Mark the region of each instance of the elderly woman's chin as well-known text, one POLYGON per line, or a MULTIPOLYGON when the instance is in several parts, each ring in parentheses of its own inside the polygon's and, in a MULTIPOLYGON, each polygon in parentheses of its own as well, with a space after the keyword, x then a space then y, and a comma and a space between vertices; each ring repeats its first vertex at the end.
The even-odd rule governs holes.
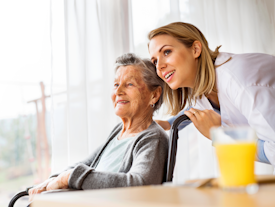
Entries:
POLYGON ((116 106, 115 109, 115 114, 119 117, 121 118, 129 116, 129 110, 125 109, 128 107, 123 106, 125 107, 120 106, 116 106))

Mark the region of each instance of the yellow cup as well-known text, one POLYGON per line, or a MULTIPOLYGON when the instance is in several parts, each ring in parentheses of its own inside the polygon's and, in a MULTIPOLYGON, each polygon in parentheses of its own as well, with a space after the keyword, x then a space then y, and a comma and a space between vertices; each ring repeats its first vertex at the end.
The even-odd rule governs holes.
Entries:
POLYGON ((220 173, 219 183, 222 188, 227 189, 245 189, 246 187, 256 183, 254 171, 254 164, 256 152, 256 138, 255 131, 248 127, 236 127, 224 128, 220 127, 218 128, 211 129, 211 136, 217 155, 220 173))

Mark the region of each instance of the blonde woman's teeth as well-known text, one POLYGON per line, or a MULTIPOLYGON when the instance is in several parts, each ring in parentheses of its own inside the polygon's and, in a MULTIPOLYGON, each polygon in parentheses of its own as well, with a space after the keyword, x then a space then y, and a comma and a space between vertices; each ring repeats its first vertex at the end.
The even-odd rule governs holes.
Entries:
POLYGON ((165 79, 167 79, 176 71, 173 71, 171 72, 166 75, 165 74, 165 79))

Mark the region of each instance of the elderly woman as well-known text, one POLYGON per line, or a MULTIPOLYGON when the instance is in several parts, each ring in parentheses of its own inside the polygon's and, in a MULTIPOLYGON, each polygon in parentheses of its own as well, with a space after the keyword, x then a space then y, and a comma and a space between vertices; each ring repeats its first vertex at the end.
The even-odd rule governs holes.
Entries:
POLYGON ((168 138, 166 133, 152 118, 154 111, 160 108, 163 101, 162 94, 163 86, 164 82, 159 78, 155 72, 155 67, 148 59, 141 59, 133 54, 126 54, 116 59, 115 77, 112 95, 111 96, 113 103, 115 114, 121 118, 122 122, 113 129, 105 143, 86 159, 68 168, 61 173, 52 175, 50 178, 41 184, 29 190, 30 200, 36 194, 46 191, 58 189, 94 189, 135 186, 155 184, 161 184, 165 175, 165 166, 167 158, 168 144, 168 138))

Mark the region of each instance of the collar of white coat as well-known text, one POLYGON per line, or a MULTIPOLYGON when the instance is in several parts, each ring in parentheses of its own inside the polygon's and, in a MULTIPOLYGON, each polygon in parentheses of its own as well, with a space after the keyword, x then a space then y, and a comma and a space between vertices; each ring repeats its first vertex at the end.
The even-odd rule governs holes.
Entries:
POLYGON ((213 108, 209 101, 204 94, 203 96, 202 94, 201 100, 199 97, 196 101, 196 103, 192 104, 193 106, 193 108, 201 110, 210 109, 208 110, 213 110, 213 108))
POLYGON ((230 53, 228 53, 220 52, 217 57, 215 61, 215 64, 213 64, 217 67, 218 67, 229 61, 229 60, 233 58, 234 54, 230 53))
MULTIPOLYGON (((199 97, 196 101, 196 103, 193 103, 193 108, 201 110, 210 109, 208 110, 213 110, 213 108, 211 104, 208 99, 207 99, 205 95, 202 95, 201 100, 199 97)), ((222 65, 227 62, 233 58, 234 54, 230 53, 228 53, 220 52, 215 61, 215 66, 218 67, 222 65)))

